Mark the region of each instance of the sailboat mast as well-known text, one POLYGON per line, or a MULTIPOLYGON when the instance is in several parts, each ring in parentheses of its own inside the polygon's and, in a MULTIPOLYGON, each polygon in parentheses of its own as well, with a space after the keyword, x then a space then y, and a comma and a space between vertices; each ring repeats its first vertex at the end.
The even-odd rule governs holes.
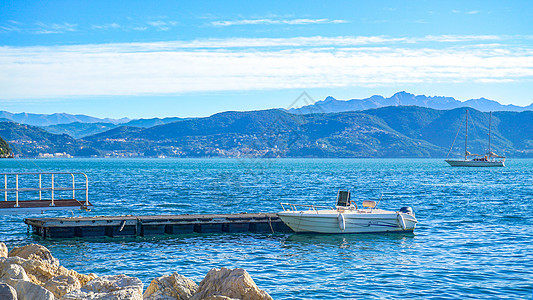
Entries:
POLYGON ((466 111, 466 126, 465 143, 465 160, 467 160, 468 155, 467 148, 468 132, 468 108, 466 111))
POLYGON ((491 154, 491 124, 492 116, 492 112, 490 112, 489 125, 489 142, 488 153, 490 157, 491 154))

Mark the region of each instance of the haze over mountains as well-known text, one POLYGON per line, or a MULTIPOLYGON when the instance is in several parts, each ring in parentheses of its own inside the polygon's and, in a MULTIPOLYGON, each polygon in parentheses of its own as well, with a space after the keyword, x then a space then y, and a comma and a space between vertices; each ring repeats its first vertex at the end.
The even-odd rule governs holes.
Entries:
POLYGON ((341 112, 348 111, 358 111, 389 106, 415 106, 424 107, 442 110, 452 109, 462 107, 470 107, 480 111, 488 112, 489 111, 515 111, 520 112, 522 111, 533 110, 533 103, 528 106, 524 107, 513 105, 503 105, 496 101, 484 98, 472 99, 462 102, 451 97, 435 96, 416 95, 404 91, 396 93, 388 98, 379 95, 375 95, 364 99, 338 100, 330 96, 324 100, 299 108, 292 108, 287 111, 298 114, 319 113, 341 112))
MULTIPOLYGON (((363 99, 338 100, 330 96, 323 100, 300 108, 292 108, 287 111, 298 114, 315 113, 341 112, 348 111, 358 111, 389 106, 417 106, 443 110, 464 107, 470 107, 480 111, 520 111, 533 110, 533 103, 528 106, 524 107, 513 105, 503 105, 496 101, 484 98, 472 99, 462 102, 451 97, 416 95, 402 91, 396 93, 388 98, 378 95, 363 99)), ((64 124, 81 123, 93 124, 93 123, 110 124, 118 126, 123 125, 141 127, 149 127, 169 123, 183 119, 174 117, 143 119, 132 119, 124 117, 120 119, 100 118, 79 114, 74 115, 66 113, 43 114, 27 113, 13 113, 5 111, 0 111, 0 119, 7 119, 18 123, 37 126, 51 126, 64 124)), ((50 130, 59 132, 61 127, 50 127, 50 130)))
POLYGON ((66 113, 43 114, 27 113, 12 113, 5 111, 0 111, 0 119, 5 119, 13 121, 18 123, 37 126, 45 126, 61 124, 67 124, 76 122, 85 123, 107 123, 118 124, 125 123, 131 121, 128 118, 116 119, 105 118, 103 119, 80 114, 74 115, 66 113))
POLYGON ((60 124, 45 126, 41 126, 42 128, 51 133, 60 134, 66 134, 76 138, 82 138, 86 136, 92 135, 123 126, 146 128, 169 123, 180 121, 185 119, 174 117, 165 118, 138 119, 119 124, 113 123, 104 123, 100 122, 94 123, 85 123, 77 122, 65 124, 60 124))

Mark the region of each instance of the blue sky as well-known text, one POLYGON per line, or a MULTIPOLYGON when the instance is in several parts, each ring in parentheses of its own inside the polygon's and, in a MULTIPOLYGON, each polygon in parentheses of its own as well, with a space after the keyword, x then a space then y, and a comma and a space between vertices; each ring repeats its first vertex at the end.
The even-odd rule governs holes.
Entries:
POLYGON ((329 95, 339 99, 365 98, 375 94, 387 96, 402 90, 417 94, 451 96, 461 100, 484 97, 506 104, 527 105, 533 101, 533 1, 158 1, 0 1, 0 110, 40 113, 63 112, 115 118, 123 117, 138 118, 176 116, 184 117, 207 116, 220 111, 265 109, 279 107, 288 108, 303 91, 319 101, 329 95))

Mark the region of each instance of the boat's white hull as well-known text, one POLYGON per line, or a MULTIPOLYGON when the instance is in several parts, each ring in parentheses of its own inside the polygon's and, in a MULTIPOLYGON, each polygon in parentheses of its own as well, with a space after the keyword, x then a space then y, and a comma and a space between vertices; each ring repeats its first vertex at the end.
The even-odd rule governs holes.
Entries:
POLYGON ((341 213, 331 209, 331 211, 287 211, 279 212, 278 215, 283 222, 296 232, 333 233, 366 233, 389 232, 399 232, 414 231, 417 222, 415 217, 406 213, 382 211, 382 213, 361 213, 354 211, 341 213))
POLYGON ((463 160, 445 160, 448 164, 454 167, 505 167, 504 161, 483 161, 463 160))

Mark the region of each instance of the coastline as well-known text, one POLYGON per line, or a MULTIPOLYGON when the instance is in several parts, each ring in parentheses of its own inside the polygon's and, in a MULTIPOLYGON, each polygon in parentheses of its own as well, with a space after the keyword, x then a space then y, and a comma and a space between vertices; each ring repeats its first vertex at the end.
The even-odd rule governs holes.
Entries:
POLYGON ((166 299, 200 300, 205 299, 247 299, 268 300, 272 298, 266 291, 259 289, 247 271, 240 268, 231 269, 223 268, 219 269, 214 268, 209 271, 201 282, 197 284, 192 280, 175 272, 171 275, 164 275, 153 279, 143 293, 143 283, 140 279, 122 274, 98 276, 93 273, 86 275, 64 268, 45 246, 37 244, 30 244, 19 247, 15 247, 9 251, 5 243, 0 242, 0 298, 5 299, 24 300, 28 299, 53 300, 57 299, 66 300, 99 299, 159 300, 166 299))

